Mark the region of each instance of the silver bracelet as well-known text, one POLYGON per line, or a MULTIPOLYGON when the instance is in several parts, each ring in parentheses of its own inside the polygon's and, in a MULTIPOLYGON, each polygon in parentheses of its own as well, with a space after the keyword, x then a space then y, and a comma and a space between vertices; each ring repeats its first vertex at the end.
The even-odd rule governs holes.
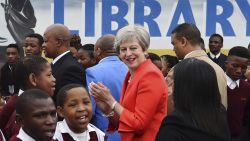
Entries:
POLYGON ((108 118, 109 117, 113 117, 114 115, 114 111, 112 110, 109 114, 105 115, 107 114, 103 114, 103 116, 108 118))
POLYGON ((114 111, 115 106, 117 103, 117 101, 113 102, 113 103, 111 107, 112 111, 114 111))

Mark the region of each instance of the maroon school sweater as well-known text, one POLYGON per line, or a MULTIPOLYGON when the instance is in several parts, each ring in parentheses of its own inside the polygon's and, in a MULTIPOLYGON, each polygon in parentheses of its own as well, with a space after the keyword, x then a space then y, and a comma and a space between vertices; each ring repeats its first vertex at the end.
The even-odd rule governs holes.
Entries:
POLYGON ((5 136, 5 137, 7 140, 11 137, 16 134, 18 134, 19 128, 20 130, 20 124, 19 126, 16 122, 16 114, 15 110, 17 98, 19 96, 15 95, 9 99, 7 103, 3 108, 3 109, 0 113, 0 128, 5 136))
MULTIPOLYGON (((15 136, 14 136, 8 141, 22 141, 22 140, 18 138, 15 136)), ((57 141, 55 140, 50 140, 53 141, 57 141)))
POLYGON ((236 87, 236 88, 232 90, 228 87, 227 88, 228 103, 228 107, 227 112, 229 125, 232 137, 236 137, 240 134, 241 130, 245 123, 244 122, 245 119, 250 118, 249 114, 250 108, 248 105, 247 107, 247 103, 250 102, 250 84, 243 80, 240 80, 239 87, 240 88, 236 87))

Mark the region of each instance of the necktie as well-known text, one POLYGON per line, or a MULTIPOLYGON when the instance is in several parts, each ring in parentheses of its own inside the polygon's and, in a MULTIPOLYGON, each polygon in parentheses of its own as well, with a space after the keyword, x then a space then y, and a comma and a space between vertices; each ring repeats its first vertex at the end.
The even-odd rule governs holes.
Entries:
POLYGON ((214 57, 212 60, 216 63, 218 64, 218 58, 214 57))

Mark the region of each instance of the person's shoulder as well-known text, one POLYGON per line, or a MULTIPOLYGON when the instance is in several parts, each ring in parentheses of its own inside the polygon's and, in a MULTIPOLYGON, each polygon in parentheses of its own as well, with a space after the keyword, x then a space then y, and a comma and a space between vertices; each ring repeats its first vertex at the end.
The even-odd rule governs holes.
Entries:
POLYGON ((4 70, 8 69, 8 63, 5 63, 0 69, 0 70, 4 70))
POLYGON ((89 131, 89 132, 93 132, 96 133, 97 137, 101 140, 104 140, 105 136, 106 137, 105 133, 95 126, 93 124, 89 123, 87 127, 89 131))
POLYGON ((88 124, 88 128, 91 130, 89 131, 93 130, 99 133, 105 134, 104 133, 103 131, 102 131, 94 125, 90 123, 88 124))
POLYGON ((12 137, 7 141, 22 141, 22 140, 16 137, 16 135, 12 137))
POLYGON ((92 73, 97 72, 99 74, 98 72, 101 71, 103 67, 102 66, 104 65, 99 63, 95 65, 86 69, 85 68, 86 73, 92 73))

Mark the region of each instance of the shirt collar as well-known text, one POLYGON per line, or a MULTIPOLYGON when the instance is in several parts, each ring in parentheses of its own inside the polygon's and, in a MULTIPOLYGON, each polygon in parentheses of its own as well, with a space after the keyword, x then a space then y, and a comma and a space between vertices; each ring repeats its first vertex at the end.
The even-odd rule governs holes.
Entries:
POLYGON ((20 96, 24 91, 20 89, 19 88, 18 96, 20 96))
POLYGON ((212 59, 216 59, 214 58, 218 59, 221 54, 220 52, 216 55, 211 52, 209 54, 212 59))
POLYGON ((231 83, 235 82, 238 88, 239 86, 239 82, 240 80, 239 79, 235 81, 234 81, 226 74, 227 85, 230 89, 234 89, 235 88, 231 88, 230 85, 231 83))
POLYGON ((194 50, 185 55, 184 59, 185 59, 191 54, 202 51, 200 50, 194 50))
POLYGON ((9 64, 8 66, 11 71, 12 71, 12 66, 9 64))
POLYGON ((22 128, 19 130, 19 132, 17 136, 17 138, 21 139, 23 141, 34 141, 36 140, 31 137, 26 133, 25 132, 22 128))
POLYGON ((75 133, 72 131, 71 130, 68 126, 65 119, 61 122, 60 122, 58 126, 62 134, 63 133, 67 133, 76 141, 82 140, 83 139, 90 140, 89 131, 90 133, 89 129, 89 125, 87 125, 87 130, 82 133, 75 133))
POLYGON ((0 140, 2 136, 2 140, 5 141, 6 141, 4 136, 1 130, 0 128, 0 137, 1 135, 0 140))
POLYGON ((61 58, 66 54, 71 51, 69 51, 69 50, 65 52, 58 56, 54 59, 53 59, 52 63, 53 65, 61 58))

